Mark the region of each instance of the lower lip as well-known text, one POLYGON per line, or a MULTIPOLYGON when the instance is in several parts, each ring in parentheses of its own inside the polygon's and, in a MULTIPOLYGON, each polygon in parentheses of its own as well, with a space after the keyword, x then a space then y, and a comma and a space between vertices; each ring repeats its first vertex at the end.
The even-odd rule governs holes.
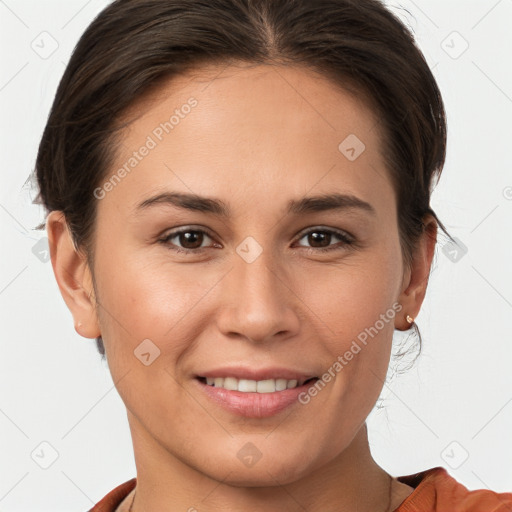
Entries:
POLYGON ((302 393, 307 391, 310 386, 314 385, 316 381, 311 381, 303 385, 298 387, 270 393, 244 392, 234 391, 208 385, 196 378, 196 381, 207 396, 222 407, 227 410, 238 415, 251 418, 263 418, 272 416, 282 411, 298 401, 298 396, 302 393))

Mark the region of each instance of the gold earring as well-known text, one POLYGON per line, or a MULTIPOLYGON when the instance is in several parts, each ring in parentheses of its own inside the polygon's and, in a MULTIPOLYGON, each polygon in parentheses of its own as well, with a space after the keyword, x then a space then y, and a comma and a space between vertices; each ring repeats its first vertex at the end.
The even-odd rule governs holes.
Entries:
POLYGON ((412 324, 414 322, 414 318, 410 317, 412 316, 406 315, 406 319, 408 323, 412 324))

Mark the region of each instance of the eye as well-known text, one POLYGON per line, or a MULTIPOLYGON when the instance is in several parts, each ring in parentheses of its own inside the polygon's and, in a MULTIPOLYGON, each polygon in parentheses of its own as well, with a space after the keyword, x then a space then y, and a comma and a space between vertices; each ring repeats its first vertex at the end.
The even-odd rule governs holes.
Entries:
MULTIPOLYGON (((199 253, 209 245, 204 246, 205 238, 212 240, 212 236, 206 231, 202 229, 194 229, 190 227, 185 227, 171 232, 157 241, 170 249, 178 253, 199 253)), ((321 228, 317 227, 302 234, 299 240, 306 238, 310 246, 306 249, 317 252, 323 252, 342 249, 345 247, 354 245, 355 241, 351 235, 342 231, 326 228, 321 228), (333 237, 341 240, 341 244, 333 245, 331 244, 333 237)), ((216 247, 220 247, 217 243, 216 247)))
POLYGON ((322 252, 342 249, 346 246, 351 246, 355 242, 352 236, 345 232, 331 229, 317 227, 302 234, 300 240, 307 237, 308 243, 313 244, 307 249, 315 251, 322 251, 322 252), (342 241, 341 245, 331 245, 330 243, 333 237, 337 238, 342 241))
POLYGON ((193 229, 189 227, 187 227, 170 232, 164 237, 157 241, 165 245, 170 249, 180 253, 193 253, 191 252, 199 253, 205 248, 202 244, 206 238, 213 239, 205 230, 199 229, 193 229), (181 248, 177 243, 182 244, 181 248), (175 239, 175 243, 171 241, 175 239))

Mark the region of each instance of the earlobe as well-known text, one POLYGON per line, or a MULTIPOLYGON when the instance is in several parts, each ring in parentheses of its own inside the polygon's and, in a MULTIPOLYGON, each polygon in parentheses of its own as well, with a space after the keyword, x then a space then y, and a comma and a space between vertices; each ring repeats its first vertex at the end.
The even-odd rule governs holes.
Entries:
POLYGON ((425 296, 430 273, 431 266, 437 239, 437 223, 434 216, 428 215, 423 219, 424 229, 413 257, 404 282, 404 287, 398 300, 403 308, 403 313, 397 317, 395 324, 395 328, 399 330, 408 330, 411 326, 419 312, 425 296), (412 322, 408 320, 412 318, 412 322))
POLYGON ((53 271, 62 296, 68 308, 72 313, 77 333, 86 338, 95 338, 100 335, 100 331, 96 311, 96 301, 92 284, 92 278, 86 257, 75 246, 63 212, 59 211, 51 211, 48 216, 46 223, 46 228, 48 236, 51 260, 53 271))

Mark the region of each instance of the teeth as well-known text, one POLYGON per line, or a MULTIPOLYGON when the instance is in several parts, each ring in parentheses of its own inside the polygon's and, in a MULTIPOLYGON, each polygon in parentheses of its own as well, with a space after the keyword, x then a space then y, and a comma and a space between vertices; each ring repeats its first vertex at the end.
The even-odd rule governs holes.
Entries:
POLYGON ((229 390, 245 392, 272 393, 276 391, 280 391, 297 387, 297 385, 301 385, 304 383, 296 380, 278 379, 270 379, 258 381, 243 379, 238 379, 231 377, 222 378, 218 377, 212 378, 208 376, 206 379, 207 385, 223 388, 229 390))
POLYGON ((276 391, 281 391, 287 389, 287 380, 285 379, 276 379, 275 383, 275 387, 276 391))
MULTIPOLYGON (((234 390, 234 391, 238 390, 238 383, 237 379, 230 377, 224 379, 220 378, 220 383, 215 383, 215 386, 219 387, 223 387, 228 390, 234 390)), ((206 380, 210 380, 212 379, 208 379, 206 380)))
POLYGON ((257 390, 258 384, 259 384, 264 381, 258 381, 242 379, 238 381, 238 390, 242 392, 256 392, 257 390))

